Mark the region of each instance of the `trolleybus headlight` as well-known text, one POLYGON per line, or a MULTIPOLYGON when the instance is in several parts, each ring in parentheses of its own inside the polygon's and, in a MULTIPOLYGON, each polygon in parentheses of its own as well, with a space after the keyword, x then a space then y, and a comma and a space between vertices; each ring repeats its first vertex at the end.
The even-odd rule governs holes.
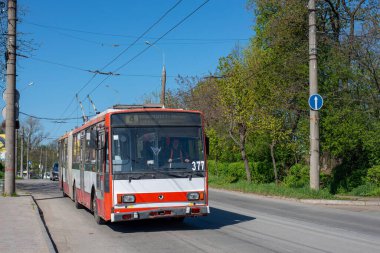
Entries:
POLYGON ((187 199, 190 200, 199 200, 200 196, 201 195, 197 192, 189 192, 187 195, 187 199))
POLYGON ((135 201, 135 196, 133 195, 123 195, 122 198, 122 202, 127 203, 134 203, 135 201))

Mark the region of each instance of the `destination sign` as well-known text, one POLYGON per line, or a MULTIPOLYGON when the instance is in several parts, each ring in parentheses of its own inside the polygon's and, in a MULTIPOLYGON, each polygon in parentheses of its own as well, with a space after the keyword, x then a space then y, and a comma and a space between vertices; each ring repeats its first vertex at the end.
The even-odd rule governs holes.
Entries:
POLYGON ((132 112, 130 113, 120 113, 111 115, 111 124, 113 127, 132 126, 202 126, 201 118, 200 114, 196 113, 180 112, 132 112))

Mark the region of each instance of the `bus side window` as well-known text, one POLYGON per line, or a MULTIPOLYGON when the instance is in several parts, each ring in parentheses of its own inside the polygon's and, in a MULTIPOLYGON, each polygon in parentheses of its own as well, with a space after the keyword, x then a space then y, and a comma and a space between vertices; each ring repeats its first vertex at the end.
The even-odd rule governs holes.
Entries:
POLYGON ((104 150, 104 132, 99 132, 97 142, 96 140, 97 148, 96 146, 97 152, 97 170, 100 174, 102 172, 102 168, 104 161, 104 154, 103 156, 104 150))
POLYGON ((108 139, 108 133, 106 133, 105 136, 105 141, 104 150, 103 154, 105 155, 106 166, 105 167, 105 173, 109 173, 109 154, 108 139))

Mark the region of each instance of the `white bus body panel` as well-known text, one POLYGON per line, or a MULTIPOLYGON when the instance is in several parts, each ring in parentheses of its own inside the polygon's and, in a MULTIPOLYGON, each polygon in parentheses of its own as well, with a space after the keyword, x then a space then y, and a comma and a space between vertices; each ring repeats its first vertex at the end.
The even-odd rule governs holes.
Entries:
POLYGON ((84 191, 88 193, 91 193, 92 186, 94 185, 96 191, 96 172, 88 171, 84 171, 84 191))
POLYGON ((205 191, 205 178, 192 178, 190 181, 189 178, 171 178, 169 179, 148 179, 130 180, 114 180, 113 183, 114 186, 113 203, 117 203, 117 194, 149 193, 180 192, 201 191, 205 191))

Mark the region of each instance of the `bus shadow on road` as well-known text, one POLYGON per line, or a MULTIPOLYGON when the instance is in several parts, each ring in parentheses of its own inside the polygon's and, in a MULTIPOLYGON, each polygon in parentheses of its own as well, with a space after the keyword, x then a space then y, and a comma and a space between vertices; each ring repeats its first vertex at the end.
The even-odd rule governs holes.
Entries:
POLYGON ((211 213, 207 216, 203 217, 191 218, 186 218, 184 222, 177 222, 166 218, 147 220, 133 221, 114 223, 109 223, 108 226, 113 230, 117 232, 126 233, 152 232, 167 231, 201 230, 213 230, 222 228, 222 227, 234 225, 241 223, 255 220, 256 218, 216 208, 210 208, 211 213))

